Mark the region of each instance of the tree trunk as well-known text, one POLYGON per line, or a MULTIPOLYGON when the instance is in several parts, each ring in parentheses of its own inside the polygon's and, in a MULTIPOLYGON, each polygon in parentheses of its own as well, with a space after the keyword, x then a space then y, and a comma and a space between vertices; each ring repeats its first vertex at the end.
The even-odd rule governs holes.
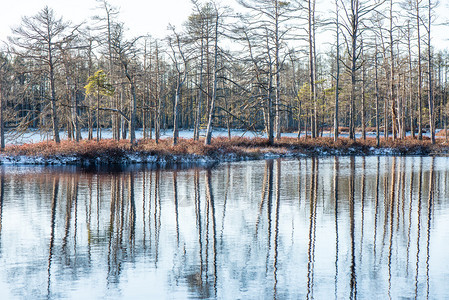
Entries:
POLYGON ((298 131, 297 138, 300 139, 301 135, 301 103, 298 99, 298 131))
MULTIPOLYGON (((362 68, 362 80, 361 85, 362 83, 361 98, 361 113, 362 139, 365 140, 366 140, 366 123, 365 116, 366 118, 365 97, 365 66, 363 63, 362 68)), ((362 57, 363 55, 363 49, 362 51, 362 57)))
POLYGON ((415 136, 414 118, 413 101, 413 94, 414 90, 413 85, 413 80, 412 71, 413 73, 412 62, 411 41, 410 21, 408 21, 407 26, 407 34, 408 50, 409 78, 409 107, 410 127, 411 135, 414 140, 415 136))
POLYGON ((136 136, 135 132, 136 126, 136 104, 137 100, 136 97, 136 93, 134 84, 133 79, 129 78, 128 79, 130 80, 131 88, 132 99, 130 117, 129 127, 130 137, 130 141, 131 145, 135 145, 136 143, 136 136))
POLYGON ((313 30, 314 22, 313 18, 314 14, 312 10, 313 10, 312 0, 308 0, 308 29, 309 63, 309 74, 310 94, 310 98, 314 106, 311 127, 311 132, 312 138, 316 138, 316 129, 315 127, 316 121, 313 119, 316 118, 317 110, 317 102, 315 90, 315 79, 314 70, 315 66, 314 63, 315 61, 313 55, 313 30))
POLYGON ((101 138, 100 123, 100 93, 98 89, 97 94, 97 103, 96 126, 96 136, 97 142, 99 142, 101 138))
POLYGON ((266 123, 268 141, 269 145, 272 145, 274 141, 274 123, 273 108, 273 104, 271 92, 272 88, 272 76, 271 69, 270 69, 268 82, 267 101, 266 107, 267 115, 267 125, 266 123))
POLYGON ((215 32, 214 51, 214 60, 213 83, 213 87, 211 100, 209 112, 209 116, 206 134, 205 145, 210 145, 211 141, 212 133, 213 122, 215 111, 215 104, 217 96, 217 85, 218 77, 217 79, 218 65, 218 22, 219 18, 218 16, 218 12, 216 12, 215 32))
POLYGON ((376 108, 376 146, 379 147, 380 145, 380 131, 379 124, 380 126, 379 109, 379 92, 378 73, 378 58, 377 39, 375 42, 375 59, 374 57, 375 63, 375 88, 376 108))
POLYGON ((423 131, 422 124, 422 73, 421 52, 421 46, 420 25, 419 5, 420 1, 416 0, 416 18, 417 34, 418 56, 418 139, 422 141, 422 135, 423 131))
POLYGON ((339 115, 339 91, 340 69, 340 52, 339 33, 340 29, 339 28, 339 11, 338 0, 335 1, 336 9, 336 74, 335 78, 336 82, 335 89, 335 101, 334 124, 334 139, 335 143, 338 139, 339 131, 338 113, 339 115))
POLYGON ((435 122, 434 103, 432 71, 432 66, 431 43, 431 14, 432 4, 430 0, 428 2, 428 25, 427 29, 428 33, 428 94, 429 116, 430 130, 431 140, 431 144, 435 144, 436 140, 435 139, 435 122))
MULTIPOLYGON (((195 119, 194 128, 194 140, 197 141, 199 140, 199 134, 201 119, 201 111, 203 91, 203 78, 204 56, 204 43, 203 36, 201 36, 200 57, 200 66, 199 83, 197 101, 197 106, 195 119)), ((203 25, 201 28, 203 29, 203 25)))
MULTIPOLYGON (((124 141, 127 137, 127 131, 125 123, 126 121, 124 117, 122 116, 120 116, 120 123, 121 137, 124 141)), ((123 86, 121 86, 120 103, 121 110, 124 111, 124 98, 123 100, 124 94, 124 90, 123 86)))
POLYGON ((176 94, 175 99, 173 117, 173 145, 177 145, 178 139, 179 138, 178 125, 179 103, 181 95, 181 89, 182 85, 180 83, 180 75, 178 75, 178 82, 176 90, 176 94))
POLYGON ((351 13, 352 11, 351 20, 351 64, 350 68, 351 78, 350 104, 349 137, 350 139, 355 140, 355 103, 356 81, 356 75, 357 65, 356 67, 357 59, 357 48, 358 26, 358 1, 351 1, 351 13))
POLYGON ((59 130, 59 125, 57 112, 56 97, 55 84, 54 67, 52 53, 51 43, 49 40, 48 47, 48 52, 49 72, 49 76, 51 92, 51 96, 50 103, 51 101, 52 123, 54 140, 56 143, 60 143, 59 130))
POLYGON ((401 138, 404 139, 406 138, 406 118, 405 120, 406 106, 407 101, 406 92, 406 77, 404 73, 403 78, 403 91, 401 100, 400 104, 401 102, 400 108, 401 106, 401 138))
POLYGON ((393 42, 394 44, 393 37, 393 0, 390 0, 390 28, 389 32, 390 42, 390 97, 391 121, 392 123, 392 128, 393 140, 396 140, 397 136, 397 125, 398 121, 396 109, 396 102, 394 90, 395 86, 395 74, 394 57, 393 42))
POLYGON ((275 76, 275 130, 276 138, 278 141, 281 137, 281 118, 280 113, 281 115, 280 90, 280 61, 279 52, 280 48, 279 25, 279 6, 280 4, 278 0, 275 0, 274 3, 275 7, 275 11, 274 15, 275 19, 274 37, 275 41, 275 65, 274 63, 275 68, 274 72, 275 76))
POLYGON ((5 148, 5 141, 4 122, 4 104, 3 93, 4 95, 3 88, 3 79, 4 78, 0 77, 0 149, 2 152, 5 148))
MULTIPOLYGON (((93 122, 92 109, 92 105, 89 105, 88 112, 88 140, 92 140, 93 138, 93 122)), ((89 97, 89 102, 91 102, 91 100, 89 97)))
POLYGON ((159 49, 157 43, 156 44, 155 54, 156 58, 156 83, 155 90, 156 94, 155 97, 157 102, 156 105, 156 112, 154 117, 155 135, 155 141, 157 145, 159 143, 160 135, 160 131, 161 109, 161 105, 162 101, 161 96, 162 92, 162 83, 160 80, 160 74, 159 49))

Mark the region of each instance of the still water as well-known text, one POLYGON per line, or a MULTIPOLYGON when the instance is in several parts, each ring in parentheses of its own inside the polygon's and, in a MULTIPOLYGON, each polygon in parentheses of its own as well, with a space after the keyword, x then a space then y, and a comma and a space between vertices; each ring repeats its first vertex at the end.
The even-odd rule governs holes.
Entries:
POLYGON ((218 298, 222 299, 305 298, 311 299, 374 298, 380 299, 415 298, 445 299, 449 295, 449 158, 395 157, 331 157, 293 160, 272 160, 224 164, 212 169, 156 170, 141 168, 120 172, 90 172, 68 168, 2 167, 0 177, 0 299, 59 299, 63 298, 152 299, 218 298))

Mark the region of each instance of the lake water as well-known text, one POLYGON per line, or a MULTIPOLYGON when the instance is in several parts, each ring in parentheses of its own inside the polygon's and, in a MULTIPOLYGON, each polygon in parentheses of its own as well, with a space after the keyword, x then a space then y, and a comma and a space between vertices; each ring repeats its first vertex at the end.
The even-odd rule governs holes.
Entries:
POLYGON ((311 299, 374 298, 381 299, 416 298, 443 299, 449 296, 449 158, 407 157, 328 157, 293 160, 272 160, 222 164, 212 169, 155 170, 138 167, 123 171, 97 172, 70 168, 16 167, 2 167, 0 175, 0 299, 123 299, 159 299, 214 298, 227 299, 306 298, 311 299))

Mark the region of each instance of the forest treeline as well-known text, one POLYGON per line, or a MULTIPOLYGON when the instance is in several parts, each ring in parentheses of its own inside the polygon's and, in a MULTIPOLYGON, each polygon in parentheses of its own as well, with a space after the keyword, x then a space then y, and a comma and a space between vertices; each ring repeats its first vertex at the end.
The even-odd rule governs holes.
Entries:
POLYGON ((447 79, 449 55, 447 50, 435 50, 433 33, 436 26, 445 26, 437 22, 438 3, 433 0, 303 0, 280 1, 274 0, 238 0, 239 12, 214 2, 193 1, 193 10, 181 28, 170 27, 170 35, 160 40, 149 35, 131 37, 120 17, 120 11, 106 0, 97 0, 97 15, 81 24, 71 24, 47 6, 32 16, 23 17, 20 24, 14 27, 0 54, 0 129, 1 148, 5 147, 5 132, 20 134, 31 129, 50 134, 58 144, 61 130, 65 130, 69 139, 80 141, 82 130, 88 130, 88 139, 100 140, 102 128, 111 128, 114 140, 129 139, 132 144, 136 142, 136 128, 142 128, 144 138, 159 140, 162 129, 173 130, 173 144, 177 143, 180 129, 194 129, 194 140, 200 139, 200 130, 206 129, 205 144, 210 143, 214 127, 234 128, 265 132, 270 143, 281 137, 281 132, 298 131, 298 137, 320 137, 326 129, 337 140, 342 130, 348 130, 350 139, 366 139, 367 131, 376 132, 377 144, 381 138, 403 139, 410 134, 414 138, 423 139, 423 133, 430 133, 431 141, 435 143, 435 128, 446 128, 448 109, 447 79))

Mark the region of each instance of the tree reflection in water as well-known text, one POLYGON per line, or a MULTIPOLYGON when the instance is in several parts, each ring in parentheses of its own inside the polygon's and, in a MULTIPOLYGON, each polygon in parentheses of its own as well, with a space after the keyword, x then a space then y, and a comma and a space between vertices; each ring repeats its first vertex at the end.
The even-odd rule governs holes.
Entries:
POLYGON ((445 233, 449 209, 447 184, 449 172, 447 158, 400 157, 332 157, 294 160, 274 160, 226 164, 214 169, 182 169, 174 170, 144 169, 128 172, 94 173, 46 168, 37 169, 3 168, 0 177, 0 255, 3 265, 0 280, 8 289, 8 294, 21 298, 61 298, 84 293, 92 298, 110 297, 249 298, 369 298, 374 295, 381 298, 443 298, 449 294, 449 289, 443 280, 449 276, 447 263, 449 256, 440 246, 449 243, 449 238, 445 233))

